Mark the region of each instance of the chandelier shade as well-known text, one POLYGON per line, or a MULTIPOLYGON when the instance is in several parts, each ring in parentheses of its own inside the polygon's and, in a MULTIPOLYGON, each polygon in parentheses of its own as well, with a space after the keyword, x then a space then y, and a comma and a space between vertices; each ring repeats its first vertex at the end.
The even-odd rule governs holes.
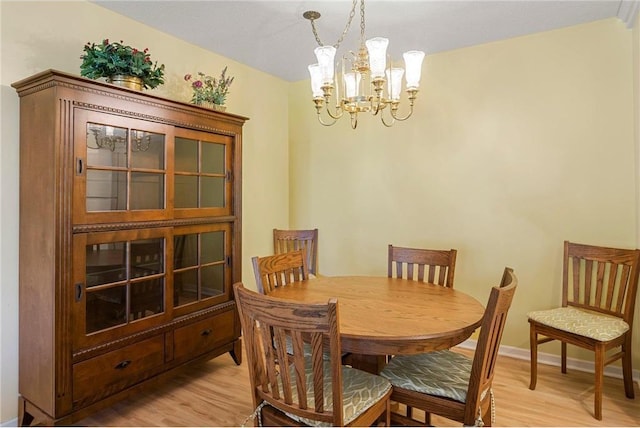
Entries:
POLYGON ((406 76, 406 84, 407 88, 418 88, 421 77, 422 64, 425 54, 421 51, 417 51, 412 51, 404 52, 403 57, 405 62, 406 76))
POLYGON ((317 47, 314 51, 320 68, 320 72, 321 80, 322 84, 333 84, 335 71, 334 64, 334 60, 336 52, 336 48, 332 46, 323 46, 317 47))
POLYGON ((396 121, 403 121, 411 117, 420 82, 423 61, 425 55, 423 51, 412 50, 404 53, 404 68, 394 66, 387 53, 389 38, 375 37, 365 41, 365 29, 364 0, 353 0, 353 6, 346 26, 336 45, 324 45, 320 40, 314 22, 320 17, 320 13, 315 11, 307 11, 302 16, 311 21, 312 30, 319 46, 313 49, 318 63, 309 66, 313 101, 315 106, 319 122, 326 126, 334 125, 346 113, 350 115, 352 129, 356 129, 358 122, 358 114, 364 112, 379 115, 383 124, 390 128, 396 121), (360 46, 356 53, 352 51, 342 56, 339 62, 340 66, 336 67, 336 50, 348 31, 358 3, 360 3, 361 32, 360 37, 360 46), (409 112, 403 116, 398 113, 402 99, 402 81, 405 77, 405 89, 409 112), (330 105, 335 102, 335 108, 330 105))
POLYGON ((375 37, 366 41, 365 44, 369 54, 369 63, 370 73, 372 78, 381 78, 385 76, 387 48, 389 43, 388 39, 379 37, 375 37))

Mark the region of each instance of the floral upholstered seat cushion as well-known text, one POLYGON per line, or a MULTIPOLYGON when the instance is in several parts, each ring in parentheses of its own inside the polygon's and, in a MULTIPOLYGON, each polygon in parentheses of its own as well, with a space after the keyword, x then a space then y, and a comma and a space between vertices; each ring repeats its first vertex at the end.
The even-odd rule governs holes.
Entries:
POLYGON ((629 330, 629 326, 626 322, 619 318, 598 313, 579 309, 572 307, 562 307, 548 310, 534 311, 527 314, 528 318, 542 324, 558 329, 594 339, 600 341, 608 341, 617 338, 629 330))
MULTIPOLYGON (((376 403, 391 390, 391 384, 383 377, 342 365, 343 395, 343 416, 344 424, 347 425, 376 403)), ((331 373, 330 366, 327 362, 324 366, 324 409, 332 412, 333 400, 331 385, 331 373)), ((308 363, 306 371, 307 379, 307 397, 309 409, 314 407, 314 395, 311 372, 311 367, 308 363)), ((330 426, 332 424, 304 418, 287 413, 290 418, 307 425, 316 426, 330 426)), ((293 400, 297 403, 297 392, 294 385, 293 392, 293 400)), ((292 378, 295 378, 292 366, 292 378)))
POLYGON ((466 399, 472 364, 472 360, 464 355, 447 350, 428 353, 409 355, 395 355, 380 374, 389 380, 394 387, 410 390, 431 395, 449 398, 464 403, 466 399))

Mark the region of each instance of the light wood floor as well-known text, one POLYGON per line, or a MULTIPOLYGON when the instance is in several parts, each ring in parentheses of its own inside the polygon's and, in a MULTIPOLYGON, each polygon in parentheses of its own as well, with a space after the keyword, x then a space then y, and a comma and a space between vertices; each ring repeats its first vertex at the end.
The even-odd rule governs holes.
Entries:
MULTIPOLYGON (((640 426, 640 388, 634 383, 636 399, 632 400, 625 397, 622 379, 605 378, 603 405, 603 421, 593 419, 593 374, 572 371, 562 376, 558 367, 539 365, 536 391, 529 390, 529 362, 506 357, 499 357, 493 386, 496 406, 496 426, 640 426)), ((134 399, 119 403, 79 422, 78 426, 240 426, 252 411, 246 362, 237 367, 227 353, 215 359, 188 369, 157 389, 146 392, 134 399)), ((435 426, 460 426, 454 422, 433 415, 432 422, 435 426)), ((246 426, 252 426, 251 420, 246 426)))

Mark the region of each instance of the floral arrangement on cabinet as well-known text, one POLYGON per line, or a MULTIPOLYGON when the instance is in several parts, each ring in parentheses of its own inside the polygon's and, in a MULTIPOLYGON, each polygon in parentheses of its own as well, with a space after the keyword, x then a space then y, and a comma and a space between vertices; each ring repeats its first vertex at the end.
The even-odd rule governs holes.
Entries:
POLYGON ((83 61, 80 67, 81 75, 93 79, 104 77, 111 82, 115 76, 126 76, 140 79, 143 87, 151 89, 164 83, 164 64, 159 66, 151 60, 148 48, 141 50, 123 44, 122 40, 118 42, 110 42, 109 39, 105 39, 99 44, 89 42, 83 47, 84 54, 80 57, 83 61))
POLYGON ((212 77, 201 72, 197 72, 195 77, 190 74, 184 75, 184 80, 190 83, 193 92, 191 102, 196 105, 205 105, 210 104, 214 106, 222 106, 226 103, 226 98, 229 93, 229 88, 234 81, 234 77, 227 76, 227 67, 225 66, 219 78, 212 77))

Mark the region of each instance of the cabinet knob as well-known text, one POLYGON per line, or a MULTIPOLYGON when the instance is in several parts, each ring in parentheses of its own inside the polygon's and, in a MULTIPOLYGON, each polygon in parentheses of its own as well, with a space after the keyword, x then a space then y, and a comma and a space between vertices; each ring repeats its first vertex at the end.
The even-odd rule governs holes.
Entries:
POLYGON ((212 332, 212 330, 210 329, 206 329, 201 332, 201 336, 209 336, 212 332))

